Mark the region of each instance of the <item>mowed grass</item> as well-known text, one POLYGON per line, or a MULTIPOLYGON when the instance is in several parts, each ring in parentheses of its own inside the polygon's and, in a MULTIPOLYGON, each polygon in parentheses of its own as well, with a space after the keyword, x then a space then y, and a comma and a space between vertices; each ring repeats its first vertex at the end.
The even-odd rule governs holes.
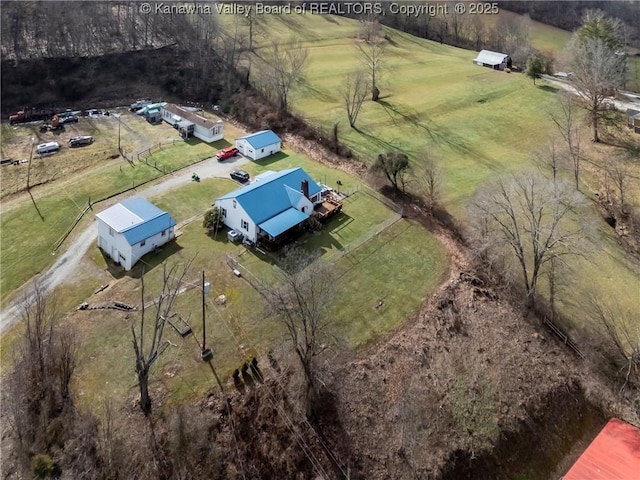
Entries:
MULTIPOLYGON (((448 257, 444 248, 418 225, 402 218, 359 185, 359 179, 313 162, 302 156, 288 152, 277 160, 248 165, 253 174, 270 169, 280 170, 289 166, 301 166, 321 179, 339 177, 344 185, 353 188, 345 203, 343 215, 336 217, 320 232, 303 236, 298 243, 304 248, 322 252, 323 259, 336 273, 336 297, 329 309, 327 332, 341 344, 354 348, 395 330, 418 310, 422 301, 442 279, 448 269, 448 257), (410 286, 405 288, 396 288, 401 284, 410 286)), ((168 325, 165 334, 171 344, 154 367, 153 384, 163 405, 173 405, 215 387, 214 379, 208 366, 199 359, 202 328, 201 294, 198 288, 203 270, 212 289, 206 300, 207 343, 214 350, 214 364, 218 374, 224 379, 254 355, 266 362, 266 353, 287 339, 279 322, 269 315, 263 299, 244 278, 236 278, 227 262, 229 258, 237 259, 244 276, 269 283, 278 275, 278 254, 265 255, 228 242, 223 231, 215 239, 206 235, 199 218, 182 228, 174 245, 165 246, 159 255, 150 255, 144 258, 145 286, 148 295, 158 291, 162 281, 162 260, 170 264, 192 262, 187 282, 195 287, 179 297, 175 310, 193 326, 194 335, 183 339, 168 325), (216 304, 215 299, 224 293, 226 299, 224 305, 216 304)), ((130 327, 136 324, 139 315, 97 310, 86 312, 75 312, 70 318, 82 337, 81 365, 76 386, 82 402, 97 406, 106 398, 134 398, 137 393, 135 381, 130 327)), ((166 206, 179 221, 190 219, 209 208, 214 197, 234 189, 238 186, 225 179, 206 179, 152 199, 158 206, 166 206)), ((136 305, 140 303, 139 277, 143 266, 138 266, 108 289, 108 297, 136 305)), ((105 271, 109 266, 101 255, 92 250, 87 261, 105 271)), ((99 296, 86 301, 101 301, 99 296)))
MULTIPOLYGON (((336 122, 340 125, 340 138, 367 164, 379 153, 398 149, 407 153, 413 162, 416 176, 420 177, 421 165, 417 160, 421 151, 428 151, 440 157, 444 180, 444 202, 450 210, 461 213, 464 203, 476 188, 497 172, 516 170, 529 162, 529 153, 539 145, 545 143, 553 128, 546 112, 555 106, 554 92, 536 87, 521 75, 488 70, 472 64, 473 52, 431 42, 391 30, 385 30, 388 37, 380 86, 382 94, 381 102, 367 101, 363 106, 356 129, 349 128, 339 88, 346 74, 357 69, 360 61, 353 37, 357 24, 344 28, 342 41, 329 32, 330 40, 309 42, 309 66, 304 83, 292 94, 292 102, 296 111, 328 132, 336 122)), ((308 15, 309 31, 314 32, 318 24, 330 30, 332 24, 308 15)), ((342 20, 334 28, 341 28, 342 20)))
MULTIPOLYGON (((81 175, 74 175, 68 179, 55 182, 48 186, 32 191, 33 200, 28 196, 13 202, 9 208, 4 208, 0 217, 0 227, 2 234, 0 253, 2 268, 0 275, 0 285, 2 306, 15 290, 35 275, 44 271, 54 262, 56 257, 52 255, 55 246, 89 202, 104 198, 162 176, 164 171, 169 171, 184 167, 211 156, 220 148, 229 142, 225 140, 208 144, 195 139, 168 145, 146 157, 146 163, 135 161, 133 167, 122 160, 103 168, 92 169, 81 175)), ((102 209, 101 204, 97 204, 93 211, 87 212, 91 215, 102 209)), ((228 135, 235 136, 238 130, 232 127, 228 135)), ((169 132, 174 132, 173 128, 167 127, 169 132)))
MULTIPOLYGON (((557 108, 556 89, 543 84, 536 86, 522 75, 488 70, 471 63, 476 53, 421 39, 386 28, 387 43, 381 81, 381 102, 365 102, 355 130, 349 127, 339 91, 345 74, 360 67, 353 36, 359 25, 340 18, 334 24, 311 15, 292 19, 294 26, 303 21, 307 28, 297 27, 289 30, 277 20, 277 36, 284 39, 297 34, 309 49, 309 65, 305 80, 291 95, 293 109, 328 132, 336 122, 340 124, 340 137, 363 161, 370 163, 379 153, 389 150, 402 150, 409 155, 416 178, 421 176, 420 151, 427 150, 438 158, 443 172, 442 198, 444 206, 463 225, 467 218, 466 207, 480 187, 496 176, 533 168, 532 153, 557 134, 547 114, 557 108), (314 36, 319 29, 326 30, 329 40, 317 41, 314 36)), ((589 330, 601 327, 590 323, 583 311, 595 292, 605 298, 615 298, 621 308, 633 312, 640 312, 640 277, 636 261, 626 257, 617 242, 611 239, 609 229, 593 210, 589 215, 602 234, 591 249, 588 260, 577 260, 566 284, 563 313, 576 325, 589 330)), ((262 49, 269 44, 265 38, 262 49)))

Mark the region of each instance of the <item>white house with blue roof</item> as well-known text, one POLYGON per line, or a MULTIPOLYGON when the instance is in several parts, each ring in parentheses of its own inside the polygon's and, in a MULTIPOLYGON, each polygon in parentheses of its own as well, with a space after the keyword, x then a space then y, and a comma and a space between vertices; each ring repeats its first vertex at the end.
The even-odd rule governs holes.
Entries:
POLYGON ((236 139, 236 146, 242 155, 243 155, 254 160, 255 161, 281 151, 282 141, 272 130, 265 130, 242 137, 236 139))
POLYGON ((281 171, 263 174, 253 183, 233 191, 216 199, 215 204, 220 210, 222 221, 229 228, 239 231, 250 241, 269 246, 275 246, 302 229, 314 210, 314 206, 322 202, 322 188, 301 168, 293 168, 281 171))
POLYGON ((102 250, 115 262, 123 266, 126 270, 130 270, 141 257, 175 238, 174 228, 176 223, 169 213, 163 211, 143 198, 139 197, 132 197, 101 212, 96 215, 98 228, 98 247, 102 250))

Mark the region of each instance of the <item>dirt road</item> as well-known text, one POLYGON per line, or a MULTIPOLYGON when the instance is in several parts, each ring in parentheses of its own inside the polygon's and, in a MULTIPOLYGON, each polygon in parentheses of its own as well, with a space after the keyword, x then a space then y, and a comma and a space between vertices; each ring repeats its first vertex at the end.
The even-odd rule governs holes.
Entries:
MULTIPOLYGON (((191 168, 186 168, 181 172, 167 176, 153 185, 129 193, 128 196, 141 196, 145 198, 151 198, 190 183, 192 179, 192 174, 196 172, 201 179, 220 177, 228 178, 230 172, 249 162, 248 158, 237 156, 220 163, 214 158, 207 159, 191 168)), ((34 281, 38 281, 48 294, 66 279, 73 276, 82 258, 95 241, 97 236, 96 227, 92 224, 80 233, 53 265, 46 272, 31 279, 21 290, 28 292, 28 288, 34 281)), ((4 333, 6 329, 15 323, 21 316, 20 305, 24 297, 20 297, 4 309, 0 314, 0 335, 4 333)))
MULTIPOLYGON (((640 95, 631 92, 619 91, 619 97, 608 97, 605 101, 615 106, 616 110, 625 111, 628 109, 640 109, 640 95), (621 100, 622 96, 627 100, 621 100)), ((542 78, 547 82, 557 87, 570 92, 576 95, 579 95, 576 89, 566 81, 547 75, 543 75, 542 78)))

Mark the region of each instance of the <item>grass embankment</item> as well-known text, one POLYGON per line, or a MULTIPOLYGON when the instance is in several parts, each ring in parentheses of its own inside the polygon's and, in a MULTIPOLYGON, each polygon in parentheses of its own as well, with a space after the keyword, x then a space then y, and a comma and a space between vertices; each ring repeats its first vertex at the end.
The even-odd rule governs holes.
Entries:
MULTIPOLYGON (((38 273, 42 272, 56 260, 52 253, 57 243, 88 204, 162 176, 164 172, 172 171, 213 155, 219 148, 228 145, 228 141, 222 140, 209 145, 196 139, 185 142, 179 142, 154 151, 143 160, 147 163, 135 161, 133 166, 121 159, 111 163, 107 166, 91 168, 89 164, 82 170, 69 173, 68 178, 56 180, 49 184, 31 190, 33 199, 26 195, 12 199, 8 207, 3 206, 0 222, 2 241, 0 248, 0 258, 2 262, 0 277, 1 298, 3 306, 12 292, 38 273)), ((134 116, 129 123, 141 129, 134 135, 144 136, 148 127, 156 130, 175 139, 175 130, 166 124, 147 127, 147 122, 134 116)), ((157 146, 159 137, 136 137, 144 149, 149 144, 157 146)), ((62 155, 78 155, 82 149, 60 152, 61 158, 72 161, 62 155)), ((238 131, 230 125, 227 131, 228 138, 234 138, 238 131)), ((96 143, 112 141, 111 137, 96 136, 96 143)), ((38 161, 44 169, 47 164, 55 155, 38 161)), ((105 208, 98 203, 89 214, 93 214, 105 208)), ((114 134, 110 129, 104 134, 114 134)))
MULTIPOLYGON (((393 331, 416 312, 425 296, 440 282, 447 269, 448 259, 443 247, 417 224, 401 219, 361 185, 359 179, 315 163, 298 154, 287 152, 276 161, 268 160, 246 166, 253 176, 266 170, 301 166, 318 180, 340 178, 345 192, 351 193, 344 206, 344 214, 331 220, 321 232, 303 237, 302 246, 319 251, 337 274, 335 302, 330 306, 328 331, 343 345, 354 347, 393 331), (411 285, 401 289, 397 285, 411 285)), ((171 263, 193 260, 188 282, 198 286, 202 269, 212 286, 211 293, 206 297, 207 341, 214 351, 214 364, 220 376, 225 377, 254 355, 264 358, 267 351, 281 343, 284 333, 280 324, 266 313, 264 301, 245 279, 235 277, 227 263, 228 257, 236 258, 244 275, 266 281, 277 271, 277 256, 245 251, 243 247, 229 243, 223 232, 215 239, 206 236, 199 217, 183 228, 175 244, 166 246, 159 255, 145 257, 147 292, 157 291, 161 282, 161 262, 166 259, 171 263), (222 294, 228 299, 224 305, 216 305, 215 298, 222 294)), ((71 317, 83 337, 81 356, 87 359, 82 365, 77 386, 84 401, 97 406, 107 396, 135 395, 130 326, 137 316, 98 310, 90 312, 78 312, 71 317)), ((199 395, 214 385, 210 368, 199 360, 199 342, 202 336, 200 291, 195 288, 180 296, 176 310, 192 324, 195 337, 182 338, 168 326, 166 334, 172 344, 158 362, 153 379, 167 395, 162 402, 176 404, 188 397, 199 395)), ((155 204, 172 212, 178 222, 190 219, 208 209, 214 197, 235 188, 235 184, 225 179, 207 179, 153 199, 155 204)), ((133 272, 110 287, 109 298, 139 305, 139 276, 141 269, 139 265, 133 272)), ((104 258, 94 251, 89 256, 100 269, 109 268, 104 258)))
MULTIPOLYGON (((309 65, 305 82, 292 93, 291 100, 295 111, 328 132, 335 123, 340 123, 340 138, 367 163, 378 154, 389 149, 399 149, 409 154, 416 177, 421 176, 420 151, 425 149, 439 157, 444 179, 442 187, 444 205, 462 225, 467 217, 466 207, 479 187, 496 176, 533 167, 532 153, 558 134, 547 113, 557 108, 556 89, 541 82, 536 87, 524 75, 489 70, 473 64, 474 52, 439 44, 388 29, 380 86, 382 96, 380 102, 366 101, 354 130, 349 127, 339 91, 346 73, 357 69, 360 62, 354 40, 360 24, 341 18, 328 20, 319 16, 293 16, 285 23, 279 18, 265 17, 266 30, 283 39, 295 36, 301 39, 309 49, 309 65)), ((596 291, 604 298, 616 299, 622 309, 636 312, 640 310, 638 263, 627 257, 616 242, 610 240, 610 228, 603 222, 594 208, 587 215, 598 228, 600 236, 594 242, 588 259, 576 260, 564 291, 565 304, 562 312, 578 326, 590 330, 600 326, 590 324, 584 313, 584 307, 596 291)), ((267 48, 270 40, 265 38, 259 48, 267 48)), ((583 133, 588 139, 588 126, 583 133)))

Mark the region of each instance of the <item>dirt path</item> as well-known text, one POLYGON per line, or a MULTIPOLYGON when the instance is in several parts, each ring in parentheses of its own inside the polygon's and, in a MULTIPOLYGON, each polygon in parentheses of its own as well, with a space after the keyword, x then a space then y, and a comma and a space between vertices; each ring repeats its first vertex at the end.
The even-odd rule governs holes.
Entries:
MULTIPOLYGON (((190 183, 194 172, 202 179, 218 177, 227 177, 230 172, 249 162, 246 158, 238 156, 221 163, 214 158, 207 159, 190 169, 185 169, 178 173, 168 175, 157 183, 129 193, 125 196, 140 196, 147 198, 157 196, 190 183)), ((18 290, 26 291, 34 281, 39 281, 47 294, 67 279, 72 277, 81 260, 97 237, 95 227, 92 223, 78 235, 54 264, 45 273, 33 278, 18 290)), ((17 300, 12 301, 0 314, 0 335, 20 318, 20 303, 24 297, 20 295, 17 300)))
MULTIPOLYGON (((621 91, 620 94, 629 100, 625 101, 615 97, 607 97, 606 102, 614 105, 616 109, 623 111, 630 109, 640 109, 640 95, 630 92, 621 91)), ((579 95, 575 88, 565 81, 547 75, 543 75, 542 78, 547 82, 557 87, 574 94, 579 95)))

